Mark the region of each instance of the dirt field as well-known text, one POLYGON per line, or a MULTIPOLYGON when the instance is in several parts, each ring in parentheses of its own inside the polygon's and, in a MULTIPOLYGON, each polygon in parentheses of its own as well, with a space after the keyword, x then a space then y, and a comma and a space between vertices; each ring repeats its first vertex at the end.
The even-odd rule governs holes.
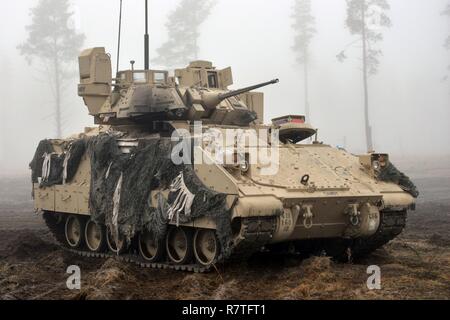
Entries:
POLYGON ((303 260, 299 257, 261 254, 245 262, 234 262, 220 267, 218 271, 207 274, 194 274, 170 271, 144 269, 114 260, 92 260, 72 255, 58 248, 39 217, 33 214, 28 177, 3 178, 0 183, 0 299, 450 299, 450 178, 447 174, 438 178, 424 175, 415 179, 422 194, 416 211, 410 214, 406 231, 397 239, 364 260, 346 264, 336 263, 325 257, 315 257, 303 260), (71 291, 66 288, 66 270, 69 265, 77 265, 81 267, 82 287, 80 291, 71 291), (367 275, 366 270, 369 265, 381 266, 382 278, 382 290, 369 291, 366 286, 367 275))

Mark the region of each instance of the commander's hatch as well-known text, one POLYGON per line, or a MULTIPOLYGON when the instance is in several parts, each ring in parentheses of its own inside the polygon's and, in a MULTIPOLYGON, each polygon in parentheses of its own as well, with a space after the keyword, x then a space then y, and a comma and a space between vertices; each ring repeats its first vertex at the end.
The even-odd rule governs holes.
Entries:
POLYGON ((180 87, 197 87, 213 89, 227 90, 228 86, 233 85, 232 69, 228 68, 222 70, 218 70, 213 65, 211 61, 192 61, 186 68, 175 70, 175 78, 180 87))
POLYGON ((305 116, 297 115, 290 115, 281 117, 272 120, 272 123, 275 128, 279 130, 279 138, 282 143, 291 143, 295 144, 311 137, 316 134, 316 129, 306 122, 305 116))

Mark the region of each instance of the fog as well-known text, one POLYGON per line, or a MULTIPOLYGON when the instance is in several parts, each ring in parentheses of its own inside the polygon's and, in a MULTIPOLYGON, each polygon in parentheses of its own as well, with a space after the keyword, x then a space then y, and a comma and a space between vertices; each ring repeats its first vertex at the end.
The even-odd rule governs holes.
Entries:
MULTIPOLYGON (((384 40, 378 44, 383 53, 378 74, 370 78, 370 116, 375 147, 378 152, 388 152, 395 158, 415 157, 427 154, 441 156, 450 154, 450 80, 444 80, 450 60, 450 53, 443 45, 450 31, 450 18, 440 15, 449 1, 445 0, 390 0, 392 27, 384 31, 384 40)), ((212 61, 218 68, 233 67, 234 89, 279 77, 281 83, 261 90, 266 94, 265 123, 275 117, 287 114, 304 114, 302 68, 295 61, 295 55, 291 48, 294 43, 291 18, 293 0, 219 0, 207 21, 201 26, 200 59, 212 61)), ((25 26, 30 24, 29 9, 37 4, 37 0, 16 1, 3 1, 0 13, 0 174, 25 173, 39 140, 55 136, 53 97, 44 74, 34 66, 29 66, 16 47, 27 39, 25 26)), ((317 34, 313 40, 311 50, 313 60, 310 69, 310 101, 313 124, 319 128, 319 139, 332 145, 346 145, 349 151, 356 153, 365 151, 363 108, 363 94, 360 56, 358 50, 349 50, 346 63, 337 62, 336 55, 354 39, 345 27, 346 5, 345 0, 312 0, 313 12, 316 19, 317 34)), ((72 0, 76 28, 86 36, 84 47, 103 46, 111 53, 115 67, 118 23, 118 0, 72 0)), ((129 60, 135 60, 138 67, 143 67, 144 0, 124 0, 121 69, 129 68, 129 60)), ((76 78, 64 97, 63 126, 65 136, 81 131, 93 123, 81 99, 76 96, 76 78)), ((167 14, 178 4, 178 0, 150 0, 150 53, 153 58, 157 48, 167 39, 165 26, 167 14)))

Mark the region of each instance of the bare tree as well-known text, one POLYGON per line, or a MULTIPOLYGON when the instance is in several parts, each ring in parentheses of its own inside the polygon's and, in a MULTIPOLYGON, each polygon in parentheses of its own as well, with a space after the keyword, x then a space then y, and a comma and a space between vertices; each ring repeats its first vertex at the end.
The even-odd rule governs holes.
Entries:
POLYGON ((310 62, 310 44, 316 32, 315 25, 315 19, 311 13, 311 0, 295 0, 292 17, 294 21, 292 27, 295 33, 294 41, 294 45, 292 48, 296 54, 296 58, 298 63, 303 66, 304 84, 304 103, 305 115, 308 121, 311 121, 309 98, 309 85, 308 78, 310 62))
MULTIPOLYGON (((390 10, 390 6, 386 0, 347 0, 347 14, 346 25, 351 34, 358 37, 354 43, 361 43, 363 85, 364 91, 364 114, 365 122, 366 144, 368 151, 372 151, 373 147, 372 128, 370 124, 369 113, 369 95, 368 80, 369 76, 377 73, 380 62, 380 58, 382 55, 382 51, 375 47, 377 43, 383 40, 382 29, 391 27, 391 21, 386 12, 390 10)), ((336 57, 341 61, 347 59, 346 50, 344 50, 336 57)))
POLYGON ((33 64, 36 57, 48 74, 55 101, 56 134, 58 138, 62 136, 62 123, 61 119, 63 94, 65 86, 73 80, 74 73, 73 68, 77 56, 84 41, 84 35, 77 33, 73 25, 72 17, 73 13, 70 9, 70 5, 69 0, 40 0, 36 7, 31 9, 32 23, 26 27, 28 34, 28 39, 22 44, 18 46, 21 54, 28 60, 29 64, 33 64))
POLYGON ((193 60, 198 59, 199 51, 198 41, 200 36, 200 27, 206 20, 210 14, 213 7, 217 2, 214 0, 181 0, 180 5, 169 14, 166 26, 168 33, 168 40, 157 50, 158 56, 152 60, 155 63, 170 68, 176 66, 182 66, 193 60))

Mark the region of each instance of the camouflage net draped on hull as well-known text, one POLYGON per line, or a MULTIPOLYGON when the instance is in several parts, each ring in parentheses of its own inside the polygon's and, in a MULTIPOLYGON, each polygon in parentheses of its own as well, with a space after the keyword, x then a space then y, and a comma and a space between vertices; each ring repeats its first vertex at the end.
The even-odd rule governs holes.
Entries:
POLYGON ((419 192, 417 188, 414 184, 409 177, 399 170, 390 162, 387 167, 381 170, 378 175, 378 179, 385 182, 391 182, 396 184, 400 186, 404 191, 409 193, 415 198, 419 197, 419 192))
POLYGON ((124 236, 130 242, 136 234, 145 230, 152 232, 157 239, 164 239, 171 216, 179 223, 189 223, 200 217, 209 217, 215 221, 217 229, 217 235, 222 248, 220 259, 228 257, 231 253, 231 213, 226 204, 226 194, 217 193, 202 184, 191 165, 175 165, 171 159, 172 146, 169 140, 160 139, 148 140, 142 139, 129 155, 122 153, 117 142, 117 137, 113 134, 101 134, 94 137, 72 141, 67 147, 66 152, 60 155, 54 154, 50 140, 41 141, 31 165, 33 182, 37 183, 41 176, 46 154, 51 154, 50 179, 42 180, 40 186, 44 187, 63 183, 64 171, 67 175, 66 183, 72 179, 78 168, 82 155, 87 151, 91 164, 91 173, 89 207, 92 220, 105 225, 124 236), (162 195, 161 190, 170 190, 168 200, 162 195), (152 206, 151 195, 156 196, 156 206, 152 206), (173 183, 181 179, 183 183, 177 186, 173 183), (188 193, 193 196, 187 198, 188 193))
POLYGON ((62 146, 66 150, 61 154, 57 154, 50 140, 44 140, 40 142, 33 158, 29 166, 32 171, 32 183, 40 183, 40 187, 49 187, 54 185, 63 184, 71 181, 77 172, 80 163, 83 155, 85 152, 86 141, 83 139, 69 141, 62 146))
POLYGON ((90 209, 92 217, 95 221, 102 223, 113 229, 117 227, 119 231, 129 241, 139 232, 147 230, 153 233, 157 239, 162 239, 165 235, 169 220, 169 211, 175 204, 181 190, 171 191, 167 202, 160 191, 155 193, 157 206, 152 206, 151 199, 152 191, 161 190, 171 190, 172 183, 181 175, 187 188, 194 196, 191 205, 180 209, 175 218, 180 223, 188 223, 199 217, 207 216, 212 218, 217 224, 217 234, 222 246, 224 255, 229 253, 231 236, 230 213, 226 206, 226 195, 215 192, 205 187, 197 177, 191 165, 175 165, 171 159, 172 146, 170 141, 161 139, 153 140, 141 140, 136 148, 129 154, 123 154, 120 150, 114 137, 107 134, 102 134, 89 141, 88 151, 91 158, 91 176, 90 209))
POLYGON ((38 183, 38 178, 43 176, 42 175, 42 171, 44 160, 44 155, 46 154, 50 154, 54 152, 52 144, 49 140, 42 140, 39 144, 35 152, 35 154, 29 166, 32 171, 32 183, 38 183))

